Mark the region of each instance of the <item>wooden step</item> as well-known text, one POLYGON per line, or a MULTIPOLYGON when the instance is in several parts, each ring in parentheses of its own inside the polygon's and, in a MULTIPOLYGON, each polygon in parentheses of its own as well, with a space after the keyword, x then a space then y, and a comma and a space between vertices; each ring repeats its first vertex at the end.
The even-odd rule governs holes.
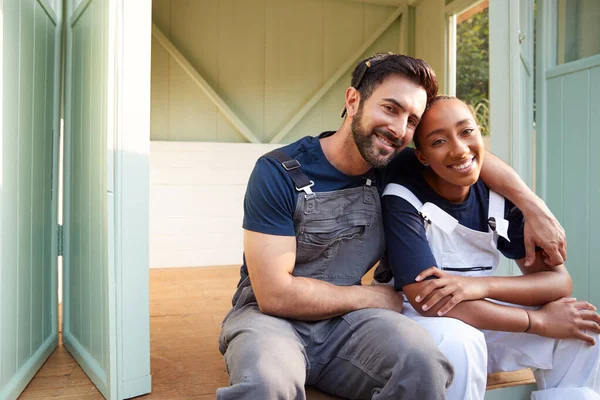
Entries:
MULTIPOLYGON (((487 390, 491 390, 535 383, 535 379, 531 370, 529 369, 525 369, 521 370, 508 372, 501 372, 490 374, 488 374, 487 386, 487 390)), ((306 390, 307 400, 336 400, 340 398, 326 394, 312 387, 307 387, 306 390)))
POLYGON ((521 370, 508 372, 501 372, 490 374, 488 374, 487 386, 487 390, 497 389, 522 385, 532 384, 535 383, 535 379, 533 373, 530 369, 525 369, 521 370))

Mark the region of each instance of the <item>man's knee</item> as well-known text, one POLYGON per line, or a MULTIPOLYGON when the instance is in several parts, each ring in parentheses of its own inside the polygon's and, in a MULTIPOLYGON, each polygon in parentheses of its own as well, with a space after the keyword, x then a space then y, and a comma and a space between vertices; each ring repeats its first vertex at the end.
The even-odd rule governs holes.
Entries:
POLYGON ((306 365, 303 350, 294 338, 249 329, 231 340, 225 354, 225 359, 230 378, 230 388, 219 389, 218 398, 237 398, 238 392, 245 399, 251 394, 254 398, 271 398, 275 399, 284 398, 294 399, 303 397, 306 375, 306 365))
POLYGON ((401 377, 404 381, 418 378, 419 381, 428 380, 433 383, 437 383, 439 388, 445 389, 449 386, 453 378, 453 369, 451 364, 442 353, 427 331, 413 320, 399 314, 391 315, 383 314, 377 327, 377 336, 364 339, 374 342, 374 353, 378 358, 385 354, 383 362, 387 364, 383 369, 389 368, 391 372, 391 379, 397 379, 401 377))

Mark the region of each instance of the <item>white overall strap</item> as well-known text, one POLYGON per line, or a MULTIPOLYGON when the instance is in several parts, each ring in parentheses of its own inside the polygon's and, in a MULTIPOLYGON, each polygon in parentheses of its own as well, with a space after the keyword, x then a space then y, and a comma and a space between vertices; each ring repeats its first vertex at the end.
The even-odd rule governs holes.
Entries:
POLYGON ((489 192, 489 201, 488 218, 494 218, 496 223, 496 227, 495 231, 501 236, 510 242, 508 235, 508 229, 509 223, 504 217, 505 202, 505 198, 499 194, 491 190, 489 192))
POLYGON ((428 202, 424 204, 420 211, 422 216, 434 224, 447 234, 451 234, 458 225, 458 220, 449 214, 433 203, 428 202))
POLYGON ((425 221, 433 223, 446 233, 449 234, 453 231, 458 224, 457 220, 433 203, 427 203, 423 204, 408 188, 398 184, 391 183, 386 186, 382 196, 389 195, 394 195, 402 198, 411 204, 419 213, 423 217, 425 221))
POLYGON ((391 183, 386 186, 382 195, 383 196, 389 195, 393 195, 402 198, 408 202, 418 211, 422 208, 423 204, 409 189, 401 185, 393 183, 391 183))

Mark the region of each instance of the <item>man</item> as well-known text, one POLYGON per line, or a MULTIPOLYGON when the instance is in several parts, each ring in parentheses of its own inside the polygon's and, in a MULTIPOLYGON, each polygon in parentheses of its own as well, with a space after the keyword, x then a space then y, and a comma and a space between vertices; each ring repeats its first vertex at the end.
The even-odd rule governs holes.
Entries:
MULTIPOLYGON (((453 376, 452 367, 423 328, 401 314, 403 299, 389 286, 360 286, 360 279, 383 255, 384 246, 380 204, 373 167, 382 169, 409 143, 429 99, 437 93, 437 80, 431 67, 423 61, 397 54, 378 54, 360 63, 353 72, 352 85, 345 94, 345 119, 338 131, 304 138, 259 159, 251 176, 245 198, 244 237, 244 262, 233 308, 224 320, 220 343, 230 376, 230 387, 217 390, 217 399, 305 399, 304 385, 312 385, 328 393, 347 398, 405 399, 443 399, 453 376)), ((510 169, 496 159, 486 165, 484 176, 488 184, 523 208, 526 218, 530 216, 536 232, 546 235, 550 240, 530 239, 546 249, 550 257, 561 258, 563 232, 551 215, 510 169)))

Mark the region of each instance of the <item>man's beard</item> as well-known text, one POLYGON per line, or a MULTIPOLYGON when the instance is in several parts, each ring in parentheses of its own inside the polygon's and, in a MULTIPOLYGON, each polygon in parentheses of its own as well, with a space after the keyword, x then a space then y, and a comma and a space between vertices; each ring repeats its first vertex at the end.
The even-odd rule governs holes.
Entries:
POLYGON ((375 128, 369 134, 367 131, 362 125, 362 104, 361 104, 351 123, 351 129, 354 141, 363 159, 369 163, 373 168, 382 168, 389 164, 399 153, 404 145, 401 140, 394 139, 390 133, 380 128, 375 128), (383 137, 398 146, 390 153, 384 152, 376 149, 375 147, 374 140, 379 140, 375 132, 379 133, 383 137))

